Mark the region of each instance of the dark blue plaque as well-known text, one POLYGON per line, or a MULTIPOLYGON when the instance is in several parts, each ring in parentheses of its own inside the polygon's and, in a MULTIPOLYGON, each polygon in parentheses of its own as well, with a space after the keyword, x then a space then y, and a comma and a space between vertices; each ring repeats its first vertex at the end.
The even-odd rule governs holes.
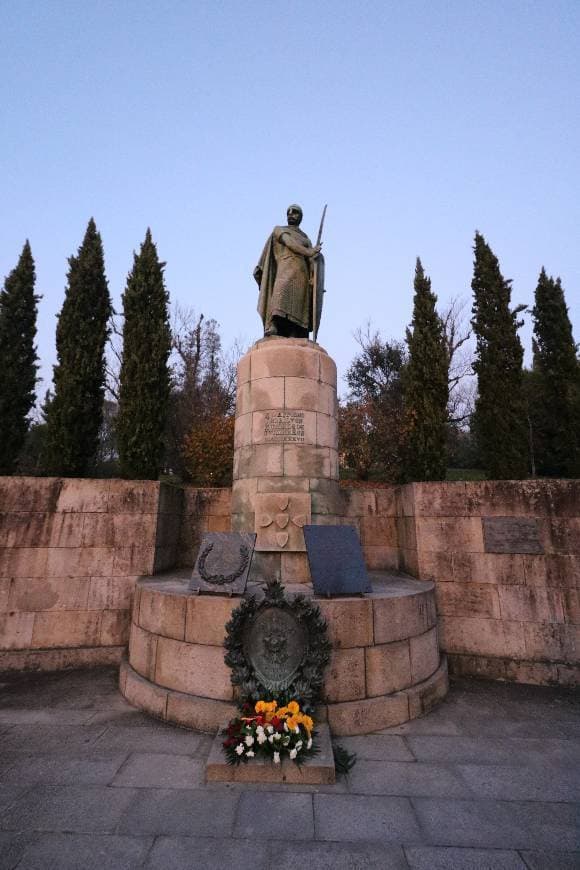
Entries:
POLYGON ((357 532, 353 526, 344 525, 328 526, 304 525, 304 534, 310 570, 315 594, 320 596, 359 595, 372 590, 357 532))

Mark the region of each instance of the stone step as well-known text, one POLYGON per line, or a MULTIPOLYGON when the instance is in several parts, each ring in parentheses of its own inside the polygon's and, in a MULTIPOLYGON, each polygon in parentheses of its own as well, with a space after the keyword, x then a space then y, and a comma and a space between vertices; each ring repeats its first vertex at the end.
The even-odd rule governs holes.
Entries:
POLYGON ((335 782, 335 772, 334 759, 328 724, 321 723, 316 725, 316 739, 321 751, 317 755, 300 765, 287 758, 277 765, 267 759, 257 759, 235 766, 227 763, 222 744, 224 739, 219 730, 215 738, 206 764, 205 777, 207 782, 266 783, 283 783, 299 785, 331 784, 335 782))

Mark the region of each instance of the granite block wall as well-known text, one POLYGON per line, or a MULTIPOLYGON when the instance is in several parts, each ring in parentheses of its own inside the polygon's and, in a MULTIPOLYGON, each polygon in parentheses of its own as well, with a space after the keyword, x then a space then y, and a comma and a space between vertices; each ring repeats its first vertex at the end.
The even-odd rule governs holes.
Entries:
POLYGON ((401 567, 421 579, 435 580, 441 645, 448 657, 451 672, 531 683, 578 685, 580 672, 580 480, 535 480, 410 484, 398 492, 401 567))
POLYGON ((181 513, 181 491, 156 482, 81 479, 0 477, 0 671, 27 669, 53 669, 118 662, 127 643, 131 604, 136 578, 175 564, 181 513))
MULTIPOLYGON (((318 523, 351 523, 358 529, 368 569, 400 570, 435 583, 440 641, 454 673, 542 684, 578 685, 580 666, 580 481, 559 480, 434 483, 368 490, 341 486, 339 504, 330 504, 322 482, 311 481, 318 523)), ((179 489, 155 482, 0 477, 0 671, 27 669, 55 669, 118 662, 127 643, 130 607, 136 578, 176 567, 192 567, 203 531, 228 531, 231 526, 231 491, 227 489, 179 489)), ((294 583, 304 580, 301 564, 296 566, 294 583)), ((283 554, 290 561, 296 554, 283 554)))

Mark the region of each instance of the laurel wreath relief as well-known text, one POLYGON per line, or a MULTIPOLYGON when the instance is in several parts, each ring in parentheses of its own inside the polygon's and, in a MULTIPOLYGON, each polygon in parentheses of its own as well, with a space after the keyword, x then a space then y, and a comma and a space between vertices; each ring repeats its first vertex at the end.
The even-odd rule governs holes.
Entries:
POLYGON ((229 574, 211 573, 206 569, 206 561, 213 548, 213 543, 208 543, 199 556, 198 565, 198 571, 202 579, 206 582, 213 585, 225 585, 233 582, 241 576, 248 565, 250 554, 250 550, 246 544, 240 545, 240 562, 237 568, 229 574))

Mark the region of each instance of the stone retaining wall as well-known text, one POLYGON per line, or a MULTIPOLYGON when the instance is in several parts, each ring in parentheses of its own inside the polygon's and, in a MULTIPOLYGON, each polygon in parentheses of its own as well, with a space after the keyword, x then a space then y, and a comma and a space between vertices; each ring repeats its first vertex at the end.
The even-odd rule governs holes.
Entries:
POLYGON ((181 491, 155 482, 48 478, 0 477, 0 671, 28 669, 52 670, 118 662, 127 643, 132 600, 136 578, 174 565, 181 507, 181 491))
MULTIPOLYGON (((319 511, 317 522, 336 522, 340 508, 342 521, 357 526, 369 569, 400 569, 422 579, 435 581, 441 645, 456 673, 536 683, 578 684, 580 652, 580 481, 541 481, 414 484, 373 490, 341 488, 337 513, 319 511), (541 552, 490 552, 483 534, 489 518, 533 519, 541 552)), ((176 489, 154 482, 0 477, 0 670, 55 669, 118 661, 128 638, 129 609, 136 578, 175 566, 192 566, 203 530, 226 531, 230 528, 231 494, 230 489, 176 489)), ((294 582, 305 580, 298 572, 294 582)))
POLYGON ((448 655, 451 672, 532 683, 574 685, 579 683, 580 643, 580 481, 542 480, 414 484, 402 487, 398 495, 401 566, 417 578, 435 580, 441 647, 448 655))

